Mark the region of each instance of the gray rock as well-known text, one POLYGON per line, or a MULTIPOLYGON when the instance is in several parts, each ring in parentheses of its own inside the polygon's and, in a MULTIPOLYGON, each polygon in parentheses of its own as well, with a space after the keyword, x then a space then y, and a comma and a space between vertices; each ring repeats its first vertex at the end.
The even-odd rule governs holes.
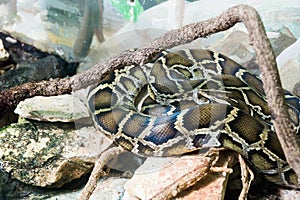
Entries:
POLYGON ((38 60, 19 63, 18 67, 16 69, 8 71, 2 76, 0 78, 0 91, 5 89, 19 85, 27 82, 34 81, 38 81, 45 80, 51 78, 63 77, 62 76, 63 71, 62 73, 58 59, 54 56, 47 56, 47 57, 39 59, 38 60))
MULTIPOLYGON (((232 59, 236 62, 249 69, 257 69, 260 67, 257 65, 256 54, 253 48, 250 43, 249 36, 245 31, 232 31, 211 45, 209 48, 213 50, 224 54, 232 59)), ((268 36, 271 42, 275 55, 278 55, 296 41, 296 39, 288 28, 283 28, 273 32, 268 32, 268 36)))
POLYGON ((18 104, 16 110, 15 108, 15 113, 19 114, 20 117, 25 118, 32 119, 40 121, 61 122, 73 122, 82 118, 89 117, 89 114, 87 109, 81 101, 77 98, 72 95, 66 94, 67 95, 54 96, 48 97, 38 96, 31 98, 26 99, 18 104))
POLYGON ((220 52, 234 60, 236 62, 247 68, 254 69, 258 67, 256 63, 255 62, 255 52, 251 46, 248 34, 242 31, 235 31, 229 33, 219 40, 210 46, 209 48, 217 52, 220 52))
POLYGON ((300 39, 298 39, 298 40, 283 51, 276 59, 278 66, 282 84, 283 88, 289 91, 293 91, 293 89, 296 84, 296 83, 300 81, 300 75, 299 77, 300 71, 300 39))
POLYGON ((285 49, 291 45, 296 42, 297 39, 295 37, 291 31, 288 27, 284 27, 275 32, 275 33, 273 36, 269 34, 270 41, 272 45, 273 50, 275 54, 275 56, 277 56, 285 49))
POLYGON ((0 145, 0 162, 2 169, 9 173, 12 177, 21 181, 27 184, 44 187, 60 187, 66 183, 78 178, 91 171, 93 163, 103 150, 112 143, 104 137, 92 127, 86 127, 76 130, 74 124, 66 123, 58 123, 30 122, 25 120, 17 124, 13 124, 8 127, 0 129, 0 143, 4 145, 0 145))

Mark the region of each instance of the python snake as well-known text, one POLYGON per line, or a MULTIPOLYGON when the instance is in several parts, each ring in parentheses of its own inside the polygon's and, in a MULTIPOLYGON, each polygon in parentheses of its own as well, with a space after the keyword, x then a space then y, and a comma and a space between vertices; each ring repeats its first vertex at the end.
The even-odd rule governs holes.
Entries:
MULTIPOLYGON (((106 74, 99 84, 89 93, 88 102, 96 127, 114 141, 128 151, 144 156, 165 156, 180 155, 197 150, 204 147, 224 147, 235 151, 243 155, 250 164, 268 180, 277 184, 294 187, 298 187, 297 176, 287 162, 273 127, 270 114, 260 78, 225 56, 208 50, 191 50, 164 51, 150 62, 142 66, 133 65, 129 66, 123 66, 106 74)), ((294 125, 295 133, 300 134, 300 99, 286 91, 285 95, 289 110, 290 118, 294 125)))

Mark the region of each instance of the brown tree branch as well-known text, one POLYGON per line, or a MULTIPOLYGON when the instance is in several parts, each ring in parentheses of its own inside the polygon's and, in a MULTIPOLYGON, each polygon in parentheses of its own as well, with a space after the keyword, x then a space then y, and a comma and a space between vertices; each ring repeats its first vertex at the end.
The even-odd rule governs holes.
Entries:
POLYGON ((88 181, 80 195, 79 200, 88 200, 97 186, 97 182, 103 171, 104 166, 112 159, 116 156, 117 156, 124 151, 122 148, 118 147, 112 147, 103 152, 95 163, 95 165, 90 176, 88 181))
POLYGON ((164 35, 150 42, 143 47, 138 49, 135 51, 125 51, 102 62, 95 65, 90 69, 84 73, 73 76, 64 81, 65 86, 57 86, 65 88, 62 91, 58 90, 56 91, 52 90, 48 91, 48 87, 52 88, 56 85, 61 84, 61 80, 45 81, 42 84, 46 85, 41 90, 35 91, 28 92, 29 85, 24 84, 6 91, 0 95, 0 105, 15 106, 18 102, 30 97, 43 94, 56 95, 63 93, 69 93, 73 90, 77 90, 99 82, 103 74, 110 70, 121 66, 135 64, 143 64, 152 57, 153 57, 162 50, 174 47, 178 45, 185 44, 199 38, 207 37, 211 34, 226 30, 235 25, 240 19, 236 13, 246 8, 242 6, 231 8, 219 16, 208 20, 187 25, 178 29, 168 32, 164 35), (11 94, 15 94, 13 98, 11 94), (29 93, 26 98, 26 94, 29 93))
POLYGON ((42 96, 48 96, 59 95, 67 93, 69 93, 72 91, 71 82, 70 78, 65 78, 61 79, 55 79, 47 81, 43 81, 35 83, 31 82, 20 85, 6 90, 0 93, 0 112, 6 108, 10 107, 10 108, 14 107, 21 101, 27 98, 28 98, 41 95, 42 96))
POLYGON ((249 33, 250 42, 251 42, 256 53, 259 67, 260 67, 264 90, 268 101, 268 106, 270 110, 272 121, 274 125, 276 132, 285 155, 288 162, 296 173, 298 177, 298 181, 300 184, 300 147, 299 140, 296 136, 295 130, 293 130, 293 125, 290 119, 288 111, 288 107, 285 100, 284 93, 281 83, 274 52, 268 39, 263 25, 259 15, 256 10, 252 8, 247 6, 247 10, 238 10, 241 17, 241 20, 245 25, 249 33))
POLYGON ((241 5, 230 8, 218 17, 204 21, 187 25, 176 30, 171 31, 140 48, 135 51, 125 51, 116 56, 110 58, 101 63, 97 64, 89 70, 84 73, 76 75, 70 78, 40 83, 45 87, 38 87, 36 91, 29 89, 30 85, 23 85, 4 92, 0 96, 0 107, 5 105, 14 106, 20 101, 25 98, 37 95, 55 95, 86 87, 99 81, 103 74, 109 70, 114 69, 121 66, 135 64, 143 64, 150 58, 154 56, 163 49, 171 48, 178 45, 187 43, 201 37, 206 37, 214 33, 226 30, 233 26, 239 22, 243 22, 249 32, 250 40, 257 55, 258 61, 262 74, 263 83, 272 117, 274 125, 284 152, 288 161, 300 178, 300 150, 295 133, 292 129, 292 124, 290 122, 278 72, 274 54, 271 47, 270 42, 266 35, 262 22, 256 10, 249 6, 241 5))

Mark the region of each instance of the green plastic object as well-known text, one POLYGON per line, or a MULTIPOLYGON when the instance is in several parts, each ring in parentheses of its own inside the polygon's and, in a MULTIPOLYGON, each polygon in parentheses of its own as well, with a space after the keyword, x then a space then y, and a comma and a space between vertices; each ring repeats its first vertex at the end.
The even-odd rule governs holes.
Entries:
POLYGON ((144 11, 143 7, 142 6, 138 0, 134 0, 134 2, 132 2, 129 0, 110 0, 112 5, 119 13, 123 15, 124 18, 130 21, 136 21, 140 13, 144 11))

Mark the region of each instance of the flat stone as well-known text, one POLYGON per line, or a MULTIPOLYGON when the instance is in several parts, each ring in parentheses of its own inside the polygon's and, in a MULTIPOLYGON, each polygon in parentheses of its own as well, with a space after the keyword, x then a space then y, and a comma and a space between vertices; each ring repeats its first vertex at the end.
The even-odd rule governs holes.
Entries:
POLYGON ((98 132, 92 127, 84 127, 75 131, 74 124, 66 123, 29 122, 25 120, 17 124, 13 124, 7 127, 0 129, 0 144, 4 144, 0 146, 0 163, 1 169, 9 173, 11 177, 19 180, 27 184, 44 187, 60 187, 66 183, 78 178, 91 171, 94 161, 98 158, 102 151, 108 147, 111 143, 108 139, 98 132))
MULTIPOLYGON (((218 173, 209 173, 208 166, 210 158, 206 157, 200 154, 196 155, 183 156, 179 158, 148 158, 142 166, 136 171, 134 175, 124 186, 126 191, 123 200, 140 199, 158 199, 165 198, 165 191, 172 191, 172 195, 176 196, 176 198, 184 200, 193 199, 197 199, 200 195, 202 199, 221 199, 224 195, 229 174, 228 172, 218 173), (177 191, 183 179, 187 180, 193 172, 203 175, 187 182, 185 187, 190 189, 182 191, 177 191), (195 188, 195 180, 200 181, 195 188), (177 197, 178 192, 182 192, 178 195, 177 197)), ((227 160, 226 169, 229 161, 232 165, 232 162, 227 160)))
POLYGON ((89 114, 87 109, 79 98, 74 97, 73 95, 66 94, 64 95, 46 97, 42 96, 38 96, 31 98, 26 99, 18 104, 16 110, 15 108, 15 113, 19 114, 20 117, 25 118, 41 121, 60 122, 73 122, 82 118, 89 117, 89 114))

